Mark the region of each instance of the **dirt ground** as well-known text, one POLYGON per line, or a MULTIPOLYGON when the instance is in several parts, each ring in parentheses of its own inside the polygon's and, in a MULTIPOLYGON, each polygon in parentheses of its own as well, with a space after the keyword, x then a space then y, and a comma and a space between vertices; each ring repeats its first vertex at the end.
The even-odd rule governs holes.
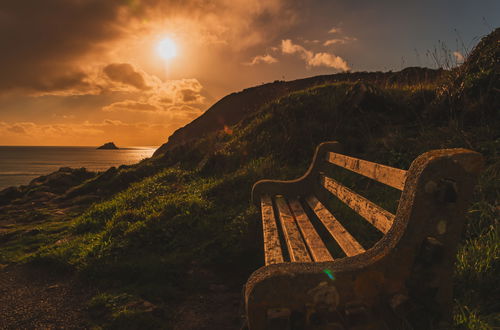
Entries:
POLYGON ((66 274, 62 275, 57 273, 26 266, 8 266, 0 270, 0 329, 77 329, 88 328, 89 324, 86 320, 84 307, 85 302, 90 298, 92 290, 83 286, 75 280, 74 276, 66 274))
MULTIPOLYGON (((86 309, 86 302, 96 293, 96 289, 84 285, 72 274, 60 274, 31 266, 8 266, 0 269, 0 329, 88 329, 93 327, 86 309)), ((211 329, 224 330, 241 329, 242 325, 241 287, 237 285, 231 285, 215 280, 209 286, 197 293, 189 296, 177 307, 173 317, 173 324, 166 325, 166 329, 171 327, 175 330, 206 330, 211 329)))

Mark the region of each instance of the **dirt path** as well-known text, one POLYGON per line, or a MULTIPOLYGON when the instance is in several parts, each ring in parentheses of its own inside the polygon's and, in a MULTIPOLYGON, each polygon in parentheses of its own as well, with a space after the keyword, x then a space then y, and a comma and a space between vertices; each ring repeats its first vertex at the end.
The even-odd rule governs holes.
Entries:
POLYGON ((190 296, 179 306, 177 310, 173 327, 174 330, 236 330, 241 329, 243 323, 240 315, 241 292, 230 290, 226 287, 222 285, 213 285, 210 291, 190 296))
POLYGON ((23 266, 9 266, 0 270, 0 329, 87 329, 89 325, 85 318, 84 305, 90 296, 90 290, 77 283, 73 276, 66 274, 64 276, 53 273, 49 273, 45 270, 23 266))
POLYGON ((185 298, 176 308, 173 317, 173 330, 238 330, 242 328, 243 322, 242 290, 244 282, 248 276, 246 272, 238 273, 231 272, 220 270, 218 271, 210 270, 199 265, 193 265, 193 269, 189 270, 187 275, 193 283, 201 284, 197 290, 185 298))
MULTIPOLYGON (((8 266, 0 270, 0 329, 88 329, 92 327, 85 309, 85 304, 97 291, 82 285, 72 274, 58 274, 44 269, 25 266, 8 266)), ((206 282, 203 286, 184 299, 174 310, 168 326, 176 330, 236 330, 242 327, 241 285, 240 281, 225 281, 207 272, 197 273, 203 275, 206 282)))

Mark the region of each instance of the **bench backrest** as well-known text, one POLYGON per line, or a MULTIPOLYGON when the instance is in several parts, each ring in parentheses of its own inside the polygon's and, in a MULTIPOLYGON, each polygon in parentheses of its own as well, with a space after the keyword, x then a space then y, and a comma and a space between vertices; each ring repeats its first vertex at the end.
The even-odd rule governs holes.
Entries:
POLYGON ((273 197, 277 216, 283 225, 283 230, 291 261, 325 261, 333 259, 313 229, 307 216, 298 198, 300 196, 325 227, 346 255, 351 256, 361 253, 365 251, 361 244, 345 228, 325 206, 318 200, 317 196, 323 193, 317 190, 327 190, 378 230, 384 234, 388 232, 396 216, 322 172, 333 164, 401 191, 404 189, 407 171, 344 155, 338 152, 342 149, 338 142, 325 142, 318 147, 309 170, 302 178, 290 181, 278 181, 264 180, 255 185, 253 193, 254 202, 261 206, 264 229, 264 239, 266 251, 266 264, 285 262, 278 240, 278 230, 273 209, 273 197), (292 223, 295 217, 299 230, 295 230, 292 223), (308 249, 301 242, 300 236, 303 236, 308 249), (313 255, 308 258, 306 249, 313 255))

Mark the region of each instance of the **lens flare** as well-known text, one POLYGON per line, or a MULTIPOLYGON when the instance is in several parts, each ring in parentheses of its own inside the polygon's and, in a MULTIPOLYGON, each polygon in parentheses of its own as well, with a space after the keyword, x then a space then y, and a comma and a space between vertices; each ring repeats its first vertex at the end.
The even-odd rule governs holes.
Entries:
POLYGON ((331 270, 327 269, 324 269, 323 271, 332 281, 336 279, 335 278, 331 270))

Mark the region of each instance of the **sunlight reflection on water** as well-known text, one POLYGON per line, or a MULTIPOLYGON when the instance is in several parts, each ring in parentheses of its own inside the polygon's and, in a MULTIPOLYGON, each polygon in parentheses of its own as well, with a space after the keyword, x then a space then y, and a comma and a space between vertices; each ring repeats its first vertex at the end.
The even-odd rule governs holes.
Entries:
POLYGON ((91 171, 103 171, 112 166, 118 166, 123 164, 128 165, 136 163, 143 159, 151 157, 157 147, 136 147, 122 148, 118 150, 99 150, 94 147, 45 147, 15 146, 0 146, 0 190, 9 186, 26 184, 36 177, 50 173, 57 170, 61 167, 68 167, 77 168, 84 167, 91 171))

